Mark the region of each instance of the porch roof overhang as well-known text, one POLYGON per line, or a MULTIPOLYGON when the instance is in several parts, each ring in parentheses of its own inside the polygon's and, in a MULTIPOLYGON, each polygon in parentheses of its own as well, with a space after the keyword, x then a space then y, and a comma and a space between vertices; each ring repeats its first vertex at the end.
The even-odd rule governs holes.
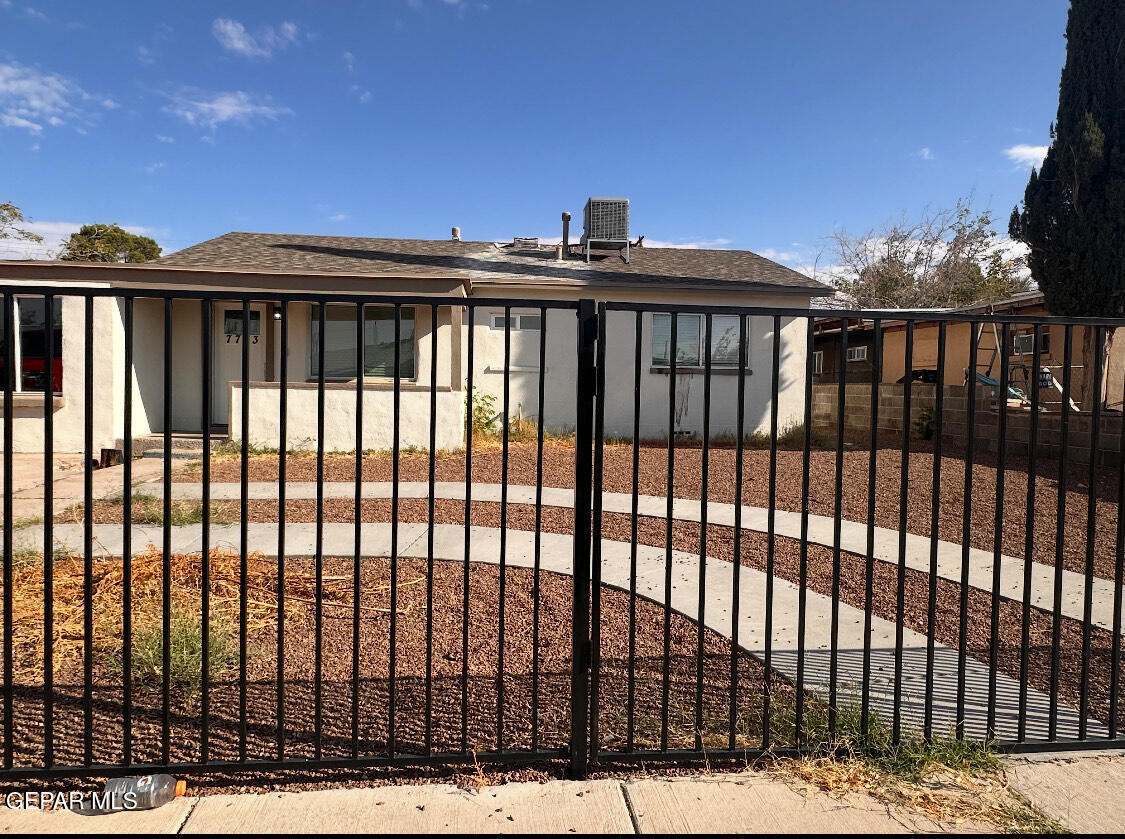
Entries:
POLYGON ((177 267, 155 264, 134 264, 45 261, 0 261, 0 283, 40 284, 79 283, 126 289, 269 292, 404 295, 436 295, 465 298, 471 294, 471 281, 463 276, 406 276, 400 275, 322 272, 255 271, 214 268, 177 267))

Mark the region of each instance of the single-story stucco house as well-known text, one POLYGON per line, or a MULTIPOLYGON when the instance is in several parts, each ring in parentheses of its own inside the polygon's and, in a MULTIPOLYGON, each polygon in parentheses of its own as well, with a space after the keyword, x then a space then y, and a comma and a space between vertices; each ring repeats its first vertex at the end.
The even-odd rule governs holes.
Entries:
MULTIPOLYGON (((16 450, 43 450, 44 390, 51 386, 55 451, 82 450, 86 341, 92 340, 95 386, 92 406, 95 448, 119 447, 124 433, 125 306, 121 297, 105 296, 94 299, 92 337, 85 336, 85 300, 60 294, 53 317, 45 318, 43 298, 26 292, 54 285, 120 289, 133 295, 133 436, 164 432, 164 300, 144 297, 144 290, 213 290, 210 358, 213 371, 210 404, 203 404, 203 302, 180 298, 172 303, 170 430, 197 433, 206 425, 241 440, 242 293, 383 295, 432 298, 437 307, 402 305, 399 318, 400 440, 402 446, 428 446, 431 371, 436 364, 437 447, 456 448, 463 444, 469 357, 469 318, 473 318, 473 388, 503 404, 505 306, 510 307, 509 414, 534 419, 542 412, 547 429, 562 431, 575 426, 576 313, 553 308, 543 320, 539 301, 596 301, 805 309, 826 287, 804 275, 749 251, 631 247, 627 258, 618 250, 593 252, 521 239, 511 242, 462 241, 457 230, 444 241, 231 232, 143 265, 0 261, 0 291, 17 295, 3 328, 13 330, 16 450), (45 370, 43 346, 50 320, 58 356, 52 371, 45 370), (539 369, 539 341, 546 328, 545 369, 539 369), (544 376, 545 405, 538 405, 539 377, 544 376), (469 298, 491 302, 470 309, 462 304, 469 298), (436 355, 430 334, 437 329, 436 355)), ((347 451, 355 447, 357 328, 355 306, 341 303, 325 307, 325 448, 347 451)), ((287 447, 315 446, 317 430, 319 315, 316 303, 290 301, 287 305, 287 447)), ((282 311, 279 303, 256 299, 250 311, 249 440, 262 447, 278 446, 282 311)), ((364 308, 363 448, 390 448, 395 334, 393 306, 369 305, 364 308)), ((606 325, 605 434, 633 436, 635 313, 610 311, 606 325)), ((642 321, 642 438, 667 436, 670 315, 645 312, 642 321)), ((681 313, 677 325, 676 433, 697 435, 702 431, 703 318, 681 313)), ((712 434, 730 436, 736 429, 738 316, 713 315, 712 434)), ((748 357, 745 398, 745 433, 768 429, 772 354, 772 317, 748 317, 748 357)), ((782 425, 800 421, 803 409, 806 320, 785 318, 782 330, 779 414, 782 425)))

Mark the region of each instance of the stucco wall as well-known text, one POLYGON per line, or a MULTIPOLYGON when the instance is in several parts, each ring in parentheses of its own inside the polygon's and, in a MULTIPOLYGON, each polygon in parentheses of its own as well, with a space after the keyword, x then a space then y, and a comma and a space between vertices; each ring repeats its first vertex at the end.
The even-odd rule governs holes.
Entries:
MULTIPOLYGON (((605 434, 614 437, 633 437, 635 318, 634 312, 609 312, 606 329, 605 434)), ((576 316, 573 311, 549 310, 547 322, 547 361, 544 415, 546 428, 556 432, 571 430, 575 424, 576 316)), ((772 357, 772 316, 752 316, 748 323, 748 365, 745 380, 745 434, 769 430, 772 357)), ((803 419, 806 319, 783 319, 779 387, 779 425, 782 429, 803 419)), ((496 307, 483 306, 475 309, 474 389, 494 395, 498 413, 502 407, 504 330, 490 328, 491 315, 503 313, 504 300, 498 298, 496 307)), ((640 431, 642 438, 666 438, 668 430, 669 373, 651 369, 651 313, 642 314, 641 414, 640 431)), ((712 295, 633 292, 627 297, 648 302, 796 308, 807 308, 808 300, 801 297, 753 295, 712 295)), ((702 372, 680 370, 677 375, 675 399, 676 433, 700 436, 703 430, 704 380, 702 372)), ((530 335, 535 347, 530 370, 518 369, 510 374, 510 414, 538 418, 538 333, 512 331, 513 341, 530 335)), ((737 425, 737 375, 713 372, 711 396, 711 435, 715 437, 734 435, 737 425)), ((468 329, 463 329, 462 339, 467 357, 468 329)), ((520 307, 511 311, 536 313, 538 309, 520 307)), ((513 364, 522 366, 521 359, 513 355, 513 364)))
MULTIPOLYGON (((57 347, 63 366, 63 387, 61 404, 57 399, 53 412, 53 449, 57 452, 80 452, 84 449, 85 373, 85 302, 81 297, 61 297, 62 329, 61 347, 57 347)), ((108 298, 94 299, 92 353, 94 375, 92 409, 94 457, 101 448, 114 445, 116 423, 119 413, 113 395, 120 387, 120 381, 115 376, 116 334, 120 329, 116 300, 108 298)), ((13 451, 39 452, 45 450, 43 394, 29 394, 13 404, 13 451)))
MULTIPOLYGON (((326 451, 355 451, 355 422, 356 394, 354 385, 334 385, 325 389, 324 447, 326 451)), ((317 447, 317 423, 318 391, 316 385, 300 384, 288 388, 286 446, 288 450, 311 450, 317 447)), ((258 382, 250 387, 250 428, 248 438, 252 445, 275 448, 280 446, 280 387, 258 382)), ((380 384, 379 389, 365 387, 363 403, 363 449, 390 450, 394 443, 393 391, 380 384)), ((428 389, 411 389, 400 392, 400 417, 399 440, 401 447, 429 448, 430 396, 428 389)), ((453 449, 461 446, 464 424, 464 393, 447 389, 436 393, 437 423, 436 449, 453 449)), ((232 419, 229 436, 236 442, 242 439, 241 414, 242 390, 239 385, 231 389, 232 419)))

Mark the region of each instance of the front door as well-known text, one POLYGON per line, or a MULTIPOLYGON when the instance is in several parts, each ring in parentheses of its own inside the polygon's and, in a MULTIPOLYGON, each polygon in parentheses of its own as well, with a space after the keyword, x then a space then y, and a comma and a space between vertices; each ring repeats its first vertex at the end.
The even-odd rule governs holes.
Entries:
MULTIPOLYGON (((241 304, 223 304, 215 306, 215 320, 212 330, 214 346, 213 355, 214 375, 212 424, 226 427, 230 421, 229 413, 231 385, 241 386, 243 341, 243 312, 241 304)), ((248 334, 245 338, 249 349, 249 381, 265 380, 267 347, 265 330, 267 313, 265 304, 251 304, 248 334)))

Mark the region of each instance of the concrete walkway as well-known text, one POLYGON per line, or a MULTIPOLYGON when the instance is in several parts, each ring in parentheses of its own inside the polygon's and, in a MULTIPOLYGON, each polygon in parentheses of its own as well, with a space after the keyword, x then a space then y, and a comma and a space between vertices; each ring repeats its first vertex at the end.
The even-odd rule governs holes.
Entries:
MULTIPOLYGON (((12 484, 12 513, 14 521, 42 519, 45 494, 44 454, 13 452, 12 484)), ((69 506, 83 501, 85 481, 84 458, 82 454, 55 453, 52 465, 52 498, 56 514, 69 506)), ((91 470, 92 494, 96 499, 123 493, 123 466, 91 470)), ((163 479, 163 460, 150 458, 135 460, 133 464, 133 484, 163 479)), ((0 467, 0 486, 3 480, 3 471, 0 467)), ((174 464, 175 469, 182 468, 182 464, 174 464)))
MULTIPOLYGON (((1095 576, 1092 591, 1091 625, 1113 632, 1114 582, 1095 576)), ((1084 621, 1085 575, 1065 570, 1062 575, 1061 613, 1068 618, 1084 621)), ((1031 563, 1031 605, 1051 612, 1054 602, 1054 567, 1035 562, 1031 563)), ((1024 559, 1001 555, 1000 596, 1022 602, 1024 594, 1024 559)), ((991 551, 969 548, 969 585, 984 591, 992 591, 994 555, 991 551)), ((959 543, 937 540, 938 577, 960 583, 962 567, 962 547, 959 543)), ((906 534, 906 567, 929 574, 932 540, 928 536, 906 534)), ((874 530, 874 559, 897 564, 899 557, 899 531, 877 526, 874 530)), ((841 550, 860 555, 867 554, 867 524, 844 520, 841 529, 841 550)), ((834 518, 810 514, 808 518, 808 542, 834 547, 834 518)), ((777 509, 774 519, 777 536, 801 540, 801 514, 777 509)), ((768 532, 768 510, 764 507, 742 506, 742 529, 762 533, 768 532)), ((711 524, 730 526, 734 525, 734 504, 709 501, 706 511, 711 524)), ((702 513, 699 500, 673 499, 673 517, 678 520, 698 522, 702 513)), ((542 496, 544 506, 573 508, 573 489, 543 487, 542 496)), ((638 498, 639 515, 660 518, 666 517, 666 497, 643 495, 638 498)), ((606 512, 632 514, 631 494, 604 492, 603 508, 606 512)), ((315 482, 287 482, 285 495, 290 499, 316 499, 317 491, 315 482)), ((248 499, 277 500, 277 482, 251 482, 247 488, 248 499)), ((439 482, 435 484, 435 498, 464 500, 465 484, 460 482, 439 482)), ((216 483, 211 485, 212 500, 237 500, 242 496, 239 483, 216 483)), ((328 482, 324 484, 324 498, 354 498, 355 482, 328 482)), ((361 484, 362 498, 382 499, 391 498, 391 482, 365 482, 361 484)), ((472 484, 474 501, 500 502, 501 484, 472 484)), ((508 502, 515 504, 535 504, 535 487, 508 485, 508 502)), ((426 482, 400 482, 400 498, 428 498, 429 490, 426 482)), ((173 498, 198 499, 201 495, 201 484, 184 482, 173 484, 173 498)), ((162 496, 163 484, 155 482, 139 486, 137 490, 162 496)))
MULTIPOLYGON (((734 571, 737 566, 740 609, 737 620, 739 644, 758 659, 765 656, 764 620, 766 576, 762 571, 707 557, 703 624, 725 637, 731 638, 734 571)), ((698 619, 700 559, 697 553, 672 551, 672 590, 665 593, 665 548, 638 545, 636 588, 638 595, 658 603, 670 602, 671 608, 694 621, 698 619)), ((827 696, 832 663, 832 598, 806 590, 804 678, 806 687, 827 696)), ((840 704, 858 704, 863 673, 864 611, 838 602, 837 681, 840 704)), ((772 667, 793 682, 797 680, 799 585, 774 577, 772 667)), ((894 703, 895 623, 875 616, 871 617, 871 709, 890 722, 894 703)), ((904 627, 901 712, 906 731, 920 731, 925 711, 924 687, 927 638, 904 627)), ((957 723, 956 688, 960 660, 956 650, 935 642, 933 715, 935 730, 944 732, 957 723)), ((971 658, 966 661, 965 729, 970 738, 984 739, 987 733, 988 666, 971 658)), ((1015 739, 1020 715, 1018 681, 997 673, 996 737, 1003 740, 1015 739)), ((630 543, 602 540, 602 579, 606 585, 626 591, 630 589, 630 543)), ((570 535, 540 534, 541 568, 569 576, 572 566, 572 539, 570 535)), ((463 525, 433 526, 435 560, 464 562, 466 534, 463 525)), ((322 551, 327 556, 352 556, 355 551, 355 529, 352 523, 324 523, 322 551)), ((501 563, 499 528, 470 528, 471 561, 495 564, 501 563)), ((1046 739, 1050 704, 1046 694, 1030 689, 1024 718, 1029 739, 1046 739)), ((534 566, 535 533, 509 529, 505 561, 509 566, 527 568, 534 566)), ((391 524, 363 523, 360 536, 360 556, 378 557, 390 554, 391 524)), ((303 523, 286 525, 286 556, 293 557, 316 555, 316 524, 303 523)), ((399 557, 427 557, 428 525, 400 524, 398 530, 399 557)), ((247 524, 248 550, 276 556, 278 523, 247 524)), ((104 556, 121 555, 123 527, 115 525, 94 525, 95 553, 104 556)), ((202 550, 199 526, 170 527, 173 553, 193 553, 202 550)), ((162 527, 133 525, 131 533, 135 552, 162 543, 162 527)), ((210 548, 237 548, 241 538, 239 526, 213 526, 210 548)), ((1078 737, 1078 713, 1062 704, 1058 708, 1058 736, 1064 740, 1078 737)), ((57 545, 71 550, 82 544, 83 526, 59 524, 53 529, 57 545)), ((18 530, 15 543, 34 548, 43 542, 41 525, 18 530)), ((1105 727, 1089 719, 1089 737, 1106 737, 1105 727)))
POLYGON ((799 791, 784 782, 761 773, 749 772, 684 778, 511 783, 470 791, 449 785, 414 785, 180 798, 154 811, 86 817, 62 811, 48 812, 0 810, 0 833, 128 832, 201 834, 286 833, 549 833, 558 834, 757 833, 847 833, 982 832, 984 825, 941 825, 859 793, 840 801, 819 791, 799 791))

